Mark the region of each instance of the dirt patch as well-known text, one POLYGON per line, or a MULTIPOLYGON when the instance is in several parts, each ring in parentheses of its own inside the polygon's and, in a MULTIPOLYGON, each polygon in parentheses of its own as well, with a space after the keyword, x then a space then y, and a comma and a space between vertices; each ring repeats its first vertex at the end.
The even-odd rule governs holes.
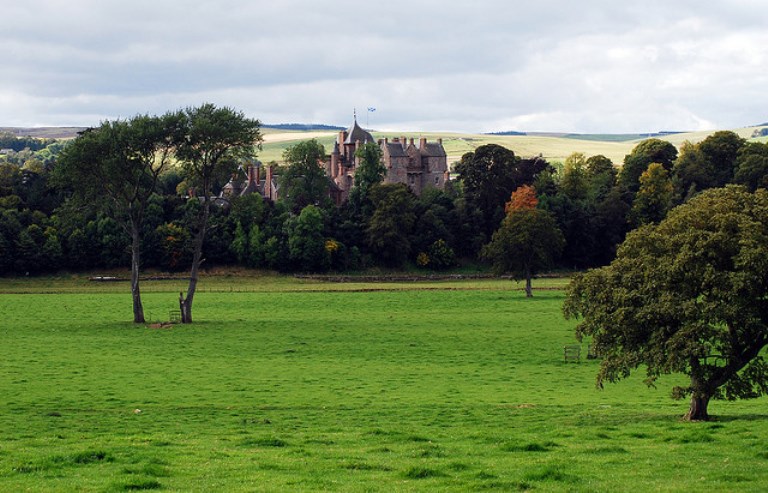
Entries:
POLYGON ((175 325, 169 322, 162 322, 160 323, 152 323, 147 326, 151 329, 170 329, 175 325))

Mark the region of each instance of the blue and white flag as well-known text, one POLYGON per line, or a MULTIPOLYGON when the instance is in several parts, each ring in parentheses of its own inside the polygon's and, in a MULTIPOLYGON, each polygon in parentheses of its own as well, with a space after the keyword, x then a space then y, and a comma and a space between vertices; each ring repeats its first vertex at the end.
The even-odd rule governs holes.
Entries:
POLYGON ((368 112, 375 112, 376 110, 377 109, 373 107, 369 107, 367 108, 368 112))

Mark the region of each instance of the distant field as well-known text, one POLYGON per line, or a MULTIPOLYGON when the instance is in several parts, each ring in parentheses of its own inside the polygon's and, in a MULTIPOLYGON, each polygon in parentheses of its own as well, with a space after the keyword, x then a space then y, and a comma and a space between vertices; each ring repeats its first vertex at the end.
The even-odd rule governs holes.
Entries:
MULTIPOLYGON (((465 152, 470 152, 482 145, 493 143, 507 147, 523 158, 540 155, 552 162, 561 162, 574 152, 581 152, 588 156, 601 154, 606 156, 617 165, 621 165, 624 158, 643 138, 639 136, 635 139, 625 140, 626 136, 608 135, 569 135, 565 134, 561 136, 536 134, 507 136, 478 134, 435 133, 431 132, 413 133, 373 132, 374 139, 399 137, 403 135, 418 140, 421 136, 433 140, 441 137, 448 156, 449 164, 457 162, 465 152)), ((282 132, 275 137, 266 134, 264 147, 258 158, 265 162, 273 161, 282 162, 282 153, 288 146, 305 139, 315 138, 326 147, 326 151, 331 152, 337 132, 314 132, 310 133, 298 132, 286 133, 282 132)), ((671 134, 657 137, 679 146, 685 141, 699 142, 713 132, 691 132, 671 134)), ((759 126, 733 130, 745 138, 750 138, 754 130, 759 126)), ((755 140, 764 141, 768 140, 763 138, 755 140)))
MULTIPOLYGON (((767 491, 768 483, 768 417, 765 400, 710 404, 710 411, 719 418, 711 423, 680 423, 687 404, 669 399, 669 386, 678 379, 665 378, 656 389, 646 389, 639 376, 600 391, 593 388, 597 362, 563 363, 562 346, 573 342, 573 324, 561 316, 562 290, 540 290, 527 300, 516 282, 492 280, 409 283, 334 283, 255 275, 203 278, 195 307, 196 324, 162 329, 131 325, 128 286, 124 283, 93 283, 79 277, 26 280, 0 279, 0 298, 0 491, 478 491, 690 491, 692 484, 703 491, 767 491)), ((145 306, 152 319, 168 319, 184 280, 146 282, 145 306)), ((534 287, 561 287, 565 280, 540 280, 534 287)))
MULTIPOLYGON (((374 139, 405 136, 417 140, 422 136, 432 140, 442 138, 448 157, 449 165, 457 162, 464 153, 472 151, 481 145, 495 143, 512 149, 518 156, 529 157, 540 155, 552 162, 562 162, 568 156, 575 152, 581 152, 588 156, 600 154, 607 156, 617 165, 621 165, 624 158, 644 137, 639 134, 635 136, 618 134, 549 134, 533 133, 529 135, 514 135, 510 136, 498 135, 419 132, 373 132, 374 139)), ((326 152, 331 153, 338 131, 295 131, 264 127, 263 131, 264 137, 263 149, 258 154, 258 158, 265 163, 274 162, 282 163, 282 154, 287 147, 303 140, 316 139, 325 146, 326 152)), ((8 128, 0 128, 0 131, 10 131, 41 138, 70 138, 76 136, 76 132, 83 129, 72 127, 49 127, 28 129, 8 128)), ((713 132, 696 132, 676 133, 657 137, 679 146, 685 141, 699 142, 713 132)), ((748 127, 733 130, 745 138, 751 138, 754 130, 761 127, 748 127)), ((765 142, 768 138, 764 137, 755 140, 765 142)))

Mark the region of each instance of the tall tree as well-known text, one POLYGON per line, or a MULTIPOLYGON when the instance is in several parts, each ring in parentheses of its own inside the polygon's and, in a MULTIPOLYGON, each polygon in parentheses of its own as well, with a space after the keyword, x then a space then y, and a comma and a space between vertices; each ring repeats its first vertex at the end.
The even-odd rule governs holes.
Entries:
POLYGON ((411 246, 409 237, 416 220, 414 211, 415 203, 415 197, 404 183, 384 184, 375 185, 371 190, 371 199, 375 208, 374 212, 367 230, 368 244, 372 252, 387 266, 398 267, 404 263, 410 254, 411 246))
POLYGON ((698 145, 685 140, 681 146, 679 155, 675 161, 672 171, 673 182, 678 196, 681 202, 685 202, 697 193, 701 191, 713 187, 715 182, 715 174, 711 163, 703 153, 698 145))
MULTIPOLYGON (((515 198, 513 193, 508 212, 499 229, 493 234, 492 239, 482 250, 482 257, 490 261, 494 272, 499 275, 509 272, 516 279, 524 279, 526 296, 532 297, 532 277, 542 270, 551 267, 563 248, 565 240, 554 219, 549 212, 537 209, 528 202, 515 198)), ((519 193, 527 195, 527 190, 523 189, 519 193)))
POLYGON ((288 166, 280 178, 280 192, 281 200, 285 201, 294 213, 299 214, 307 205, 315 205, 325 208, 330 204, 329 187, 329 182, 322 164, 326 158, 324 146, 314 139, 310 139, 296 144, 287 148, 283 153, 283 157, 288 166))
POLYGON ((652 163, 660 163, 666 170, 670 171, 677 156, 678 152, 674 145, 669 142, 660 139, 652 138, 643 141, 633 148, 630 154, 625 156, 624 163, 618 174, 618 181, 624 188, 634 193, 639 189, 639 177, 648 167, 652 163))
POLYGON ((635 223, 639 225, 659 222, 666 216, 672 205, 674 189, 667 170, 659 163, 652 163, 640 177, 640 187, 635 197, 631 212, 635 223))
POLYGON ((686 419, 703 420, 709 419, 708 404, 711 398, 752 398, 768 393, 768 365, 760 355, 768 341, 768 192, 760 189, 752 195, 739 186, 707 190, 674 210, 659 225, 647 225, 629 234, 611 265, 575 277, 569 286, 564 311, 567 317, 583 317, 575 329, 579 338, 590 336, 602 355, 596 384, 618 381, 644 365, 648 384, 652 385, 662 374, 681 373, 690 376, 689 386, 674 388, 673 397, 692 396, 686 419))
POLYGON ((169 165, 173 148, 173 133, 178 121, 178 115, 167 114, 161 117, 138 116, 126 121, 103 122, 99 127, 82 132, 60 155, 55 171, 55 179, 59 185, 72 190, 74 199, 93 207, 97 207, 117 220, 131 239, 131 288, 135 323, 145 323, 139 280, 141 261, 142 230, 146 207, 156 188, 159 176, 169 165))
POLYGON ((737 168, 734 178, 734 183, 745 185, 750 191, 754 191, 759 188, 768 188, 768 143, 748 142, 740 151, 737 160, 737 168))
POLYGON ((349 201, 352 202, 357 209, 363 209, 370 205, 369 195, 371 187, 383 181, 386 174, 386 169, 382 162, 382 152, 381 148, 378 144, 371 142, 367 142, 360 147, 355 154, 360 160, 355 170, 354 186, 350 193, 349 201))
POLYGON ((253 157, 256 148, 261 146, 262 139, 259 120, 246 118, 243 113, 227 107, 220 108, 208 103, 196 108, 189 108, 179 113, 180 121, 176 136, 176 156, 185 170, 190 182, 196 184, 197 196, 202 203, 195 220, 195 229, 193 243, 193 254, 189 285, 186 294, 181 293, 179 299, 182 323, 191 323, 193 302, 199 277, 199 270, 203 260, 203 246, 209 223, 213 194, 213 186, 217 178, 225 176, 234 170, 239 160, 253 157))
POLYGON ((504 217, 504 206, 511 193, 516 187, 514 176, 517 159, 513 151, 495 144, 487 144, 477 148, 474 152, 466 153, 456 165, 455 169, 462 184, 464 196, 469 208, 479 211, 482 216, 482 221, 479 226, 486 239, 497 229, 499 224, 504 217))
POLYGON ((737 155, 747 141, 734 132, 730 131, 717 131, 707 137, 697 145, 711 165, 713 176, 712 187, 722 187, 732 182, 737 166, 737 155))
POLYGON ((604 200, 616 183, 616 178, 618 173, 611 160, 603 155, 595 155, 590 157, 586 161, 586 172, 588 183, 588 200, 595 202, 599 202, 604 200))
POLYGON ((576 152, 568 156, 565 161, 561 177, 558 186, 559 192, 564 195, 569 199, 573 201, 583 200, 587 198, 589 188, 589 184, 587 172, 586 158, 584 154, 576 152))
POLYGON ((288 250, 292 265, 298 270, 309 272, 326 271, 330 266, 330 256, 326 249, 326 239, 324 235, 324 214, 322 209, 312 205, 307 205, 298 216, 291 217, 285 224, 288 250))

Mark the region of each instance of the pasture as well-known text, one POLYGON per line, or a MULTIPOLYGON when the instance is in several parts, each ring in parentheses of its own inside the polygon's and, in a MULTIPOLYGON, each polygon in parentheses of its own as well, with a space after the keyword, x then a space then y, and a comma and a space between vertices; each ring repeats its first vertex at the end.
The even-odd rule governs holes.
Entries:
MULTIPOLYGON (((668 398, 674 378, 664 379, 656 390, 646 388, 640 375, 600 391, 594 388, 597 361, 563 362, 563 345, 574 343, 573 322, 562 319, 563 280, 535 280, 535 297, 527 300, 517 283, 497 280, 437 281, 421 283, 328 283, 274 276, 223 276, 202 279, 192 325, 158 329, 132 325, 127 283, 91 283, 81 278, 0 281, 0 491, 569 491, 765 491, 768 487, 768 416, 765 399, 709 405, 717 420, 707 423, 680 423, 688 404, 668 398)), ((184 281, 144 282, 145 311, 151 319, 167 320, 184 281)))

